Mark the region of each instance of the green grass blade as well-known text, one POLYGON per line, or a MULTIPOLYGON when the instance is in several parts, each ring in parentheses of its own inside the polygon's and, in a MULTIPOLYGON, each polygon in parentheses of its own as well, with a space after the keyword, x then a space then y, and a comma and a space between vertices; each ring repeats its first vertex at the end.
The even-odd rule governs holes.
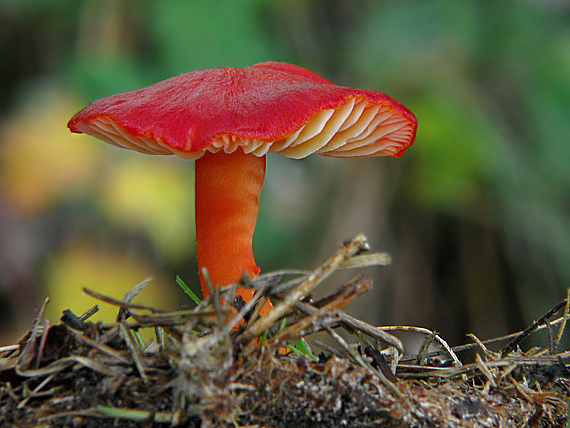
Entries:
POLYGON ((295 347, 302 355, 306 355, 310 357, 313 361, 318 362, 318 358, 313 354, 310 348, 306 342, 303 338, 299 339, 295 342, 295 347))
POLYGON ((177 284, 181 287, 184 292, 198 305, 201 303, 201 299, 189 288, 179 276, 177 276, 176 279, 177 284))

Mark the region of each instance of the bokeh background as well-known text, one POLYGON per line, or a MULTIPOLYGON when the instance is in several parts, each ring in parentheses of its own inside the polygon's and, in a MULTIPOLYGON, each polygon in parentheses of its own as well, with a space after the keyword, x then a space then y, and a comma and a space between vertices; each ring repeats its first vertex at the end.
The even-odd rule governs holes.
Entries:
MULTIPOLYGON (((154 280, 137 301, 173 309, 190 303, 174 283, 177 274, 199 291, 194 246, 193 163, 172 157, 151 157, 112 147, 87 136, 72 135, 65 126, 69 118, 90 102, 111 94, 136 89, 193 69, 248 65, 269 60, 291 62, 310 69, 341 85, 380 90, 403 103, 418 116, 419 125, 416 143, 399 159, 332 159, 316 156, 300 161, 270 156, 254 246, 259 264, 264 271, 286 268, 313 269, 346 239, 364 232, 374 250, 391 252, 393 265, 364 271, 375 280, 375 291, 351 305, 348 312, 376 324, 413 324, 437 330, 452 344, 462 343, 469 331, 484 339, 520 329, 563 298, 570 283, 570 4, 562 0, 443 1, 323 0, 169 0, 1 0, 0 5, 0 344, 8 343, 30 327, 34 312, 49 295, 48 315, 54 323, 67 307, 80 314, 96 302, 81 293, 82 286, 118 297, 148 276, 154 280)), ((337 274, 328 286, 338 287, 347 277, 337 274)), ((114 317, 114 309, 99 316, 114 317)))

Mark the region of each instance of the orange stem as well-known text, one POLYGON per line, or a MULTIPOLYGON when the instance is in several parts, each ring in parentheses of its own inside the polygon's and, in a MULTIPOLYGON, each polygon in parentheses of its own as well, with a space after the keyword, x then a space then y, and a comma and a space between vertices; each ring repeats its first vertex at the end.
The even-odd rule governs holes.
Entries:
MULTIPOLYGON (((213 286, 222 286, 232 284, 240 279, 244 271, 254 278, 260 271, 255 262, 252 247, 252 243, 259 207, 259 198, 264 182, 266 161, 265 156, 259 157, 245 153, 239 149, 231 154, 206 152, 204 156, 195 161, 195 197, 197 254, 201 285, 205 297, 210 294, 201 269, 206 267, 213 286)), ((254 293, 248 289, 239 289, 238 293, 248 302, 254 293)))

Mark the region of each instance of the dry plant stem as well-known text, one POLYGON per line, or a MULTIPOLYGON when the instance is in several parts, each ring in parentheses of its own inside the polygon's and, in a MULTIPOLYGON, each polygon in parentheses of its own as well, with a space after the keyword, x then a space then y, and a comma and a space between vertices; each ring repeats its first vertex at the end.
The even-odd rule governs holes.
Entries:
POLYGON ((329 303, 340 295, 345 292, 345 290, 360 282, 364 281, 366 277, 362 274, 357 274, 346 283, 344 284, 338 289, 334 292, 324 297, 314 301, 310 300, 310 305, 318 309, 329 303))
POLYGON ((339 266, 367 245, 364 235, 360 235, 342 247, 334 254, 320 267, 287 295, 284 300, 249 328, 244 335, 250 338, 257 336, 270 327, 279 319, 287 313, 295 304, 306 296, 327 277, 337 270, 339 266))
POLYGON ((279 282, 283 276, 288 275, 297 275, 298 277, 279 285, 272 288, 273 292, 277 293, 297 284, 301 281, 307 276, 311 274, 311 271, 299 270, 277 270, 279 271, 268 272, 270 273, 261 274, 257 277, 251 279, 256 288, 263 286, 273 286, 279 282), (282 288, 284 285, 292 283, 288 287, 282 288), (279 289, 279 292, 274 290, 279 289))
POLYGON ((321 308, 312 314, 295 323, 281 331, 269 342, 269 346, 276 346, 285 342, 293 341, 305 335, 311 326, 319 328, 319 329, 325 325, 329 326, 331 321, 338 317, 338 311, 352 302, 356 297, 369 291, 372 287, 372 281, 368 280, 355 284, 349 288, 344 290, 344 292, 334 300, 321 308), (329 315, 329 319, 325 321, 326 315, 329 315))
POLYGON ((251 317, 251 321, 256 319, 261 309, 265 304, 265 300, 262 305, 256 306, 259 301, 262 297, 265 292, 265 289, 258 289, 251 300, 245 304, 238 314, 231 319, 225 326, 221 334, 229 334, 230 331, 241 322, 244 318, 254 307, 256 308, 254 312, 251 317))
POLYGON ((328 326, 324 326, 325 329, 329 334, 341 347, 349 356, 352 361, 363 367, 366 367, 366 363, 365 359, 363 359, 361 355, 356 352, 335 330, 328 326))
MULTIPOLYGON (((403 343, 396 337, 385 332, 379 328, 371 325, 355 318, 341 311, 338 315, 342 324, 343 324, 350 329, 360 331, 397 349, 399 353, 404 353, 403 343)), ((309 304, 301 302, 297 302, 295 307, 304 312, 310 315, 315 314, 319 309, 309 304)))
POLYGON ((474 362, 493 387, 497 386, 495 379, 495 377, 491 372, 482 359, 479 353, 478 352, 475 356, 476 361, 474 362))
POLYGON ((124 295, 123 300, 124 301, 129 303, 146 287, 150 284, 151 284, 152 278, 146 278, 141 282, 133 287, 124 295))
POLYGON ((565 300, 556 305, 550 310, 534 322, 501 350, 501 356, 503 357, 507 355, 511 352, 525 339, 534 331, 541 325, 543 324, 563 307, 567 306, 569 300, 565 299, 565 300))
POLYGON ((361 255, 356 256, 348 260, 341 264, 338 270, 344 270, 367 267, 376 266, 386 266, 391 264, 391 257, 388 253, 382 252, 384 253, 369 253, 361 255))
POLYGON ((33 377, 46 376, 51 374, 60 372, 66 369, 71 366, 76 362, 78 357, 69 357, 57 361, 39 369, 34 369, 24 370, 16 365, 16 371, 20 376, 29 377, 33 377))
POLYGON ((507 378, 515 388, 520 395, 524 397, 527 402, 532 403, 533 401, 532 399, 523 388, 521 384, 514 379, 511 375, 508 375, 507 378))
POLYGON ((52 381, 56 374, 57 373, 53 373, 45 378, 39 385, 30 392, 29 391, 29 395, 20 402, 17 407, 20 408, 24 408, 27 404, 30 399, 34 398, 39 391, 50 382, 52 381))
MULTIPOLYGON (((191 309, 193 310, 172 311, 174 312, 166 313, 144 314, 131 313, 132 317, 142 326, 148 327, 155 326, 169 326, 182 324, 186 321, 194 319, 203 319, 212 318, 216 316, 215 312, 211 310, 201 310, 191 309)), ((232 311, 231 309, 225 309, 221 312, 225 315, 231 315, 232 311)), ((132 323, 128 323, 129 327, 133 328, 137 326, 132 323)))
POLYGON ((553 337, 552 332, 552 328, 550 323, 548 319, 547 321, 546 319, 545 324, 547 328, 547 332, 549 341, 549 350, 550 354, 554 354, 555 352, 555 348, 554 344, 555 340, 553 337))
POLYGON ((331 346, 318 340, 313 340, 312 344, 342 359, 349 359, 350 355, 331 346))
POLYGON ((47 305, 49 301, 49 298, 46 298, 43 303, 42 307, 34 322, 30 335, 23 350, 20 355, 16 370, 20 374, 20 370, 25 371, 29 366, 33 360, 34 356, 35 356, 34 351, 35 338, 39 335, 43 328, 40 328, 40 324, 43 318, 47 305))
POLYGON ((470 332, 467 336, 473 340, 483 352, 485 355, 487 359, 496 360, 500 359, 501 358, 500 354, 493 352, 490 351, 486 346, 478 337, 471 333, 470 332))
POLYGON ((0 347, 0 355, 1 355, 5 353, 9 353, 8 354, 12 352, 20 349, 20 345, 6 345, 8 346, 4 346, 0 347))
MULTIPOLYGON (((101 294, 90 289, 84 288, 83 291, 90 296, 109 304, 123 308, 134 310, 148 310, 152 314, 141 314, 131 311, 130 314, 138 323, 123 322, 130 329, 141 327, 161 326, 163 327, 180 325, 185 321, 193 319, 203 319, 207 317, 216 317, 216 313, 211 309, 203 310, 206 304, 204 300, 200 305, 193 309, 168 312, 154 308, 154 307, 130 303, 107 296, 101 294)), ((232 308, 222 309, 222 315, 227 316, 232 315, 232 308)), ((113 328, 116 324, 112 323, 103 325, 105 327, 113 328)))
MULTIPOLYGON (((245 326, 249 326, 253 321, 257 319, 259 314, 267 306, 267 297, 263 300, 262 304, 256 305, 263 297, 268 286, 267 284, 256 287, 252 284, 252 279, 245 271, 242 276, 241 283, 251 289, 252 288, 256 290, 251 298, 241 309, 236 316, 235 316, 228 322, 226 324, 222 331, 222 334, 228 334, 241 322, 245 319, 247 313, 251 314, 248 322, 245 326), (253 313, 249 312, 254 309, 253 313)), ((244 287, 238 288, 238 283, 234 283, 228 290, 228 294, 226 294, 226 298, 231 298, 232 300, 227 301, 232 301, 236 295, 235 290, 244 289, 244 287)))
POLYGON ((430 347, 435 341, 436 332, 432 331, 431 333, 425 336, 423 343, 418 353, 417 357, 417 361, 419 365, 424 365, 429 357, 426 355, 429 353, 429 349, 430 347))
POLYGON ((311 272, 307 272, 296 278, 295 278, 283 283, 276 286, 271 289, 271 295, 278 295, 283 292, 290 289, 295 286, 296 286, 307 279, 311 274, 311 272))
POLYGON ((149 380, 148 379, 140 353, 140 350, 130 330, 121 322, 119 325, 121 334, 122 334, 125 341, 128 345, 132 356, 139 373, 145 382, 149 380))
MULTIPOLYGON (((389 254, 385 253, 372 253, 370 254, 358 255, 347 260, 340 265, 337 270, 345 270, 376 266, 385 266, 391 264, 391 258, 389 254)), ((278 275, 299 275, 299 277, 290 280, 271 289, 271 294, 274 295, 278 294, 298 284, 312 273, 309 271, 292 271, 283 270, 260 276, 254 280, 257 284, 259 279, 265 280, 266 275, 270 278, 278 275)))
POLYGON ((398 353, 404 353, 404 348, 402 342, 396 337, 392 335, 385 332, 382 328, 371 325, 355 318, 345 313, 341 313, 340 315, 342 323, 351 328, 359 330, 374 338, 383 342, 397 349, 398 353))
MULTIPOLYGON (((476 362, 456 367, 436 367, 400 364, 398 366, 398 377, 404 379, 431 379, 438 378, 448 380, 459 376, 474 375, 482 370, 476 362)), ((504 359, 493 361, 488 361, 484 363, 487 369, 491 369, 507 367, 512 371, 511 367, 514 363, 515 368, 522 367, 535 367, 539 364, 545 366, 553 365, 558 363, 558 357, 570 357, 570 351, 556 356, 540 357, 508 357, 504 359)))
POLYGON ((393 394, 401 400, 406 407, 410 408, 411 404, 407 398, 402 393, 381 371, 374 368, 360 355, 337 333, 332 328, 325 326, 326 330, 352 358, 356 362, 363 367, 367 368, 376 374, 383 384, 388 387, 393 394))
POLYGON ((557 349, 562 337, 562 335, 565 329, 566 323, 570 313, 570 289, 567 291, 566 304, 564 308, 564 314, 562 318, 562 322, 558 330, 558 332, 555 343, 554 344, 554 351, 555 353, 557 349))
MULTIPOLYGON (((430 330, 423 328, 411 326, 384 326, 376 328, 385 331, 411 331, 419 333, 428 336, 432 336, 442 346, 453 361, 455 366, 460 367, 462 364, 453 350, 441 337, 430 330)), ((439 355, 439 353, 435 353, 432 355, 439 355)), ((432 356, 430 354, 425 356, 432 356)))
POLYGON ((39 348, 36 358, 35 369, 38 369, 40 366, 47 338, 47 335, 51 326, 51 322, 48 319, 44 320, 44 325, 40 341, 39 348))
POLYGON ((99 343, 76 331, 70 329, 70 332, 74 335, 75 339, 87 345, 97 349, 103 353, 117 360, 126 364, 128 364, 131 362, 129 360, 113 349, 106 345, 99 343))
MULTIPOLYGON (((481 343, 485 345, 489 345, 497 343, 502 342, 518 337, 522 332, 522 331, 517 332, 495 338, 481 341, 481 343)), ((467 351, 479 346, 476 342, 463 345, 455 346, 451 348, 456 354, 462 352, 467 351)), ((565 321, 564 317, 560 317, 550 322, 551 326, 557 325, 562 323, 565 321)), ((430 357, 441 355, 443 353, 440 351, 435 351, 428 354, 427 356, 430 357)), ((541 331, 547 327, 544 325, 539 325, 535 331, 541 331)), ((408 361, 411 357, 404 357, 402 361, 408 361)))
POLYGON ((216 286, 215 288, 212 282, 211 282, 207 268, 200 268, 202 286, 207 288, 205 289, 209 292, 203 291, 204 296, 208 297, 214 309, 216 316, 218 328, 220 329, 223 327, 225 320, 222 313, 222 305, 220 299, 220 291, 216 286))
POLYGON ((127 302, 110 297, 84 287, 83 290, 86 294, 96 299, 112 305, 129 309, 148 310, 155 313, 166 312, 155 308, 154 307, 127 302))
POLYGON ((32 378, 37 377, 47 376, 54 373, 58 373, 76 364, 92 369, 92 370, 108 376, 117 376, 122 374, 111 370, 104 364, 96 362, 86 357, 78 356, 72 356, 70 357, 62 358, 46 366, 39 369, 21 370, 16 366, 16 370, 19 375, 32 378))
POLYGON ((99 306, 97 305, 95 305, 92 307, 79 317, 79 318, 81 321, 85 321, 99 311, 99 306))
POLYGON ((508 375, 507 378, 515 388, 520 395, 522 395, 527 402, 532 403, 533 401, 531 396, 527 393, 522 385, 514 378, 510 375, 508 375))
POLYGON ((517 364, 513 362, 513 363, 509 365, 501 372, 499 374, 496 379, 496 383, 500 385, 501 381, 509 375, 518 367, 517 364))

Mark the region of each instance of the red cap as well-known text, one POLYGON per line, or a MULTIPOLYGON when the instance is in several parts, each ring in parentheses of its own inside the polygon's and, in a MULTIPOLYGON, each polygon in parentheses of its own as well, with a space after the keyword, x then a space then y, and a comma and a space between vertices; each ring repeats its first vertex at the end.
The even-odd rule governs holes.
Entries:
POLYGON ((398 102, 379 92, 338 86, 301 67, 285 63, 267 62, 244 68, 207 69, 189 72, 142 89, 108 97, 92 103, 72 118, 68 125, 72 132, 87 133, 112 144, 151 154, 174 154, 187 159, 197 159, 207 151, 216 152, 220 150, 230 153, 242 146, 244 152, 262 156, 269 152, 278 152, 287 157, 302 158, 314 153, 335 157, 401 155, 412 143, 416 135, 417 122, 413 114, 398 102))

